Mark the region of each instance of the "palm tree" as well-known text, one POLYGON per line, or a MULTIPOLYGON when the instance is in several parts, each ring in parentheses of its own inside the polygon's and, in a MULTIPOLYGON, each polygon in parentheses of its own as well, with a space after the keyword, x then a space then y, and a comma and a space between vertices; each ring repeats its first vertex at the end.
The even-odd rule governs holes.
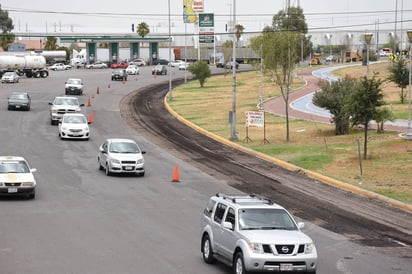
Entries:
POLYGON ((240 38, 243 33, 243 32, 245 28, 242 26, 244 25, 238 24, 235 27, 235 34, 237 42, 238 44, 240 39, 240 38))
POLYGON ((53 36, 48 36, 46 39, 44 47, 45 50, 56 50, 57 48, 57 38, 53 36))
POLYGON ((142 22, 138 24, 137 28, 137 32, 139 36, 144 37, 150 33, 150 29, 148 24, 144 22, 142 22))

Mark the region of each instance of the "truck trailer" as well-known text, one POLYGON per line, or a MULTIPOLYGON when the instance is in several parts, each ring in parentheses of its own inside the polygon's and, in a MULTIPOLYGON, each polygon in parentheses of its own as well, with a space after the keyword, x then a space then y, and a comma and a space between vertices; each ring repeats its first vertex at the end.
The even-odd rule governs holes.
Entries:
POLYGON ((25 75, 29 78, 33 77, 36 78, 40 78, 40 77, 44 78, 48 77, 49 73, 46 64, 46 60, 44 56, 38 55, 33 55, 15 54, 13 55, 0 55, 0 77, 4 73, 8 71, 16 71, 20 76, 25 75))

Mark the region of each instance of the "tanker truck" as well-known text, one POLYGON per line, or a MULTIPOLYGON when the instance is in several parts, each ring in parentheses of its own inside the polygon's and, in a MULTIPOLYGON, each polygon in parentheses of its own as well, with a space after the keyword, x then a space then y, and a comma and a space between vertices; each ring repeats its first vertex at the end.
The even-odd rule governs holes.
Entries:
POLYGON ((49 73, 46 64, 46 60, 44 56, 38 55, 23 55, 15 54, 13 55, 0 55, 0 77, 4 72, 11 71, 16 71, 20 76, 25 75, 29 78, 33 77, 36 78, 40 78, 40 77, 44 78, 48 77, 49 73))

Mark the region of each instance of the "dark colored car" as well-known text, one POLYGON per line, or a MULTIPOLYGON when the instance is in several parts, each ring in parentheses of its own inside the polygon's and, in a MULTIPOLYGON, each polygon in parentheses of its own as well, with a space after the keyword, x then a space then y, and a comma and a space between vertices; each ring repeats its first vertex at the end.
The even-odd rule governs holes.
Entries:
POLYGON ((153 63, 156 65, 160 65, 158 64, 163 65, 167 65, 165 66, 169 65, 169 61, 165 59, 157 59, 159 60, 155 60, 153 63))
POLYGON ((154 67, 153 67, 152 71, 152 75, 167 75, 167 66, 165 65, 161 65, 159 64, 154 67))
POLYGON ((125 69, 114 69, 112 72, 111 78, 112 82, 114 80, 122 80, 127 81, 127 74, 125 69))
MULTIPOLYGON (((225 66, 227 70, 228 69, 233 69, 233 63, 234 62, 231 61, 227 62, 225 66)), ((239 67, 239 63, 237 62, 235 62, 235 68, 238 69, 239 67)))
POLYGON ((8 110, 15 109, 17 110, 22 109, 29 111, 30 109, 31 103, 31 99, 28 93, 26 92, 13 92, 8 98, 8 110))

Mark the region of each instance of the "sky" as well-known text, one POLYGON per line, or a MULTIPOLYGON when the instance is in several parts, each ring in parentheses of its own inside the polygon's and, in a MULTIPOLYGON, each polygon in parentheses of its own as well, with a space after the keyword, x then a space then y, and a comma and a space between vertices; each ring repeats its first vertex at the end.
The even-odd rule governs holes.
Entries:
MULTIPOLYGON (((8 11, 14 23, 16 33, 39 32, 51 34, 58 32, 65 33, 132 33, 130 25, 145 22, 149 25, 151 33, 168 33, 169 27, 169 16, 171 24, 171 33, 181 33, 194 31, 194 24, 183 24, 183 0, 144 0, 96 1, 74 0, 67 1, 45 0, 28 1, 0 0, 1 8, 8 11)), ((367 32, 378 29, 404 31, 412 28, 412 0, 376 0, 372 1, 360 0, 290 0, 290 4, 295 6, 299 4, 303 9, 308 27, 310 32, 356 31, 367 32), (394 21, 398 22, 395 27, 394 21)), ((214 13, 215 21, 215 33, 224 33, 226 25, 234 12, 236 15, 236 23, 244 26, 244 32, 259 32, 266 26, 271 24, 272 17, 286 6, 287 0, 204 0, 204 13, 214 13)))

